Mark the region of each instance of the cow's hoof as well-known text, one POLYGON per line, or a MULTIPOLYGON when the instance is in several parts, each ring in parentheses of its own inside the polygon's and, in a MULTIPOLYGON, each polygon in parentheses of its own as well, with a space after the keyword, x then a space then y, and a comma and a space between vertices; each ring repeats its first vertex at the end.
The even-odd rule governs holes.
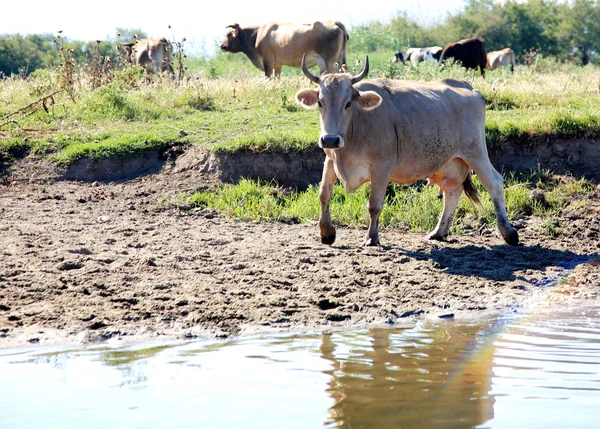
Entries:
POLYGON ((519 237, 518 232, 514 229, 512 229, 512 230, 503 235, 503 237, 505 241, 508 245, 518 245, 519 243, 519 237))
POLYGON ((445 241, 447 236, 436 233, 429 233, 426 238, 429 240, 444 241, 445 241))
POLYGON ((362 242, 361 247, 374 246, 378 246, 380 243, 378 239, 367 238, 362 242))
POLYGON ((323 244, 331 245, 335 242, 336 236, 335 230, 332 235, 326 236, 321 236, 321 240, 323 244))

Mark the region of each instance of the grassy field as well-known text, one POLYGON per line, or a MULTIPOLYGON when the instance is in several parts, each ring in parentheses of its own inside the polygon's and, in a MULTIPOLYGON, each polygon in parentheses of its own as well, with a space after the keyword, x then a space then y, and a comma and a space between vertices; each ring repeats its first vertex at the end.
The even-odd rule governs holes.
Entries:
MULTIPOLYGON (((216 189, 200 191, 186 198, 190 207, 210 207, 233 219, 261 221, 279 221, 289 223, 317 222, 320 210, 319 189, 315 184, 303 192, 290 191, 271 183, 243 179, 237 184, 224 184, 216 189)), ((509 218, 514 220, 531 215, 541 216, 544 220, 539 227, 543 233, 553 237, 560 236, 560 228, 553 222, 553 217, 564 211, 577 210, 585 205, 588 193, 596 186, 584 179, 565 179, 553 177, 552 172, 538 169, 527 174, 505 178, 505 198, 509 218), (533 189, 538 197, 531 197, 533 189)), ((425 186, 423 181, 412 186, 388 185, 384 206, 380 219, 380 227, 385 228, 391 227, 417 231, 431 231, 436 225, 443 203, 436 187, 425 186)), ((330 207, 334 224, 345 226, 366 226, 370 223, 367 205, 371 185, 367 184, 351 194, 346 193, 341 184, 335 184, 330 207)), ((496 221, 493 202, 475 175, 474 182, 481 195, 481 205, 476 205, 462 195, 451 230, 455 234, 468 230, 478 230, 487 225, 494 226, 496 221)))
MULTIPOLYGON (((241 55, 220 55, 210 60, 194 59, 189 61, 187 78, 180 82, 158 77, 147 83, 140 69, 132 67, 117 72, 104 84, 94 89, 91 77, 84 73, 74 73, 70 86, 64 87, 64 69, 39 71, 26 79, 0 79, 0 163, 25 155, 46 157, 63 166, 83 157, 98 158, 133 156, 149 149, 162 148, 173 142, 197 145, 212 151, 264 151, 315 150, 319 131, 318 112, 304 110, 295 104, 294 95, 299 89, 313 86, 297 69, 285 68, 281 80, 268 80, 241 55)), ((415 67, 392 63, 389 53, 370 55, 372 77, 430 80, 451 76, 466 79, 485 96, 487 104, 486 132, 489 146, 500 145, 510 139, 526 144, 543 144, 548 138, 600 138, 600 69, 593 66, 582 68, 542 59, 532 66, 518 66, 512 75, 507 69, 487 72, 486 80, 457 66, 440 68, 428 63, 415 67)), ((212 207, 236 219, 271 220, 290 222, 316 221, 318 217, 318 187, 299 193, 283 189, 274 184, 243 180, 239 183, 182 197, 193 207, 212 207)), ((550 172, 533 171, 527 176, 507 178, 506 199, 511 219, 535 213, 547 219, 542 226, 549 235, 560 235, 552 221, 552 215, 565 208, 579 205, 592 185, 584 180, 564 182, 554 180, 550 172), (533 200, 530 195, 533 188, 544 191, 544 201, 533 200)), ((380 226, 425 231, 434 228, 442 203, 436 189, 418 184, 411 187, 389 185, 380 226)), ((340 225, 364 225, 368 223, 366 206, 370 187, 366 185, 350 196, 336 185, 332 202, 333 221, 340 225)), ((454 233, 495 222, 492 205, 481 185, 483 206, 477 207, 463 198, 457 211, 454 233)))
MULTIPOLYGON (((92 78, 85 73, 74 73, 70 85, 64 87, 63 70, 41 70, 26 79, 13 78, 0 80, 0 158, 5 160, 28 153, 48 157, 66 165, 81 157, 95 158, 132 155, 149 148, 158 148, 172 142, 198 145, 213 150, 313 150, 319 132, 317 112, 301 109, 294 103, 294 95, 299 89, 313 85, 296 69, 284 68, 283 79, 268 80, 242 55, 220 54, 211 60, 193 59, 189 61, 187 78, 180 82, 157 77, 147 84, 141 71, 132 67, 115 73, 105 84, 92 90, 92 78), (61 89, 54 96, 43 98, 61 89)), ((519 66, 512 76, 507 69, 488 72, 486 80, 457 66, 441 69, 432 64, 422 64, 419 68, 392 63, 389 53, 369 54, 372 66, 370 76, 430 80, 449 76, 467 79, 482 92, 488 102, 487 123, 488 144, 497 145, 511 138, 528 144, 550 138, 596 137, 600 135, 600 69, 592 66, 583 68, 542 60, 531 67, 519 66)))

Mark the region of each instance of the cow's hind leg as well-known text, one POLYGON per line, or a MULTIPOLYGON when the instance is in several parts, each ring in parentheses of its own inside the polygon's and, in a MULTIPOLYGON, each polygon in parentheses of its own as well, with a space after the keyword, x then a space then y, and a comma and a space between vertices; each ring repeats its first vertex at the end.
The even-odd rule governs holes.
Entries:
POLYGON ((491 196, 495 209, 497 220, 497 226, 506 243, 510 245, 517 245, 519 242, 518 232, 513 227, 508 219, 504 198, 503 185, 503 179, 501 175, 492 165, 488 159, 484 159, 475 164, 471 164, 471 166, 491 196))
POLYGON ((429 239, 442 241, 447 237, 454 213, 464 188, 463 182, 468 179, 469 167, 462 159, 454 158, 447 163, 437 172, 429 178, 429 185, 438 185, 442 194, 443 192, 444 206, 442 212, 436 227, 427 237, 429 239))
POLYGON ((323 171, 319 194, 321 211, 320 214, 319 223, 321 239, 322 243, 331 245, 335 242, 336 236, 336 232, 331 220, 330 209, 329 207, 332 194, 333 186, 337 178, 333 165, 333 160, 326 158, 323 171))
POLYGON ((427 239, 444 241, 449 233, 449 228, 451 224, 454 214, 456 208, 463 190, 463 185, 452 189, 445 189, 443 192, 444 205, 442 213, 435 229, 427 235, 427 239))

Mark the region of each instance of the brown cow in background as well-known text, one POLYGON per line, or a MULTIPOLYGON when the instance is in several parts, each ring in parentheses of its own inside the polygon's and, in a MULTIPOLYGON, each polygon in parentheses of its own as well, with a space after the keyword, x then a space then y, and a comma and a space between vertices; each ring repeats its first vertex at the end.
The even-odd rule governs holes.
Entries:
POLYGON ((130 63, 141 66, 148 73, 154 73, 167 72, 172 75, 174 75, 172 64, 172 44, 164 37, 162 38, 152 38, 139 40, 133 43, 123 44, 126 51, 126 58, 130 63))
POLYGON ((303 56, 306 52, 306 61, 309 68, 317 64, 321 73, 326 72, 335 73, 337 63, 339 68, 346 63, 348 35, 343 23, 335 21, 317 21, 304 24, 271 22, 256 26, 242 27, 237 23, 229 26, 230 30, 220 47, 222 51, 234 53, 243 52, 257 68, 263 71, 268 78, 274 73, 275 77, 280 76, 283 65, 293 67, 300 68, 303 56))
POLYGON ((479 68, 482 76, 485 77, 485 70, 487 63, 487 56, 484 42, 476 38, 471 38, 449 43, 442 52, 440 59, 440 63, 443 63, 446 59, 451 58, 460 63, 464 67, 468 69, 475 69, 479 68))

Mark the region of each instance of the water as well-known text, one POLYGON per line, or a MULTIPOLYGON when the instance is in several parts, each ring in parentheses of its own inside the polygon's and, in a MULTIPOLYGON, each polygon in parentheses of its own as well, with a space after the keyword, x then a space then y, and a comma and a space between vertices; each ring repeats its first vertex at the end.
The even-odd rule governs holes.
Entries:
POLYGON ((81 349, 39 349, 0 350, 0 428, 337 428, 521 428, 600 428, 600 305, 586 305, 576 309, 540 309, 527 316, 518 315, 476 323, 463 324, 454 321, 426 322, 411 329, 381 328, 360 331, 252 337, 230 340, 144 344, 125 347, 98 346, 81 349))

